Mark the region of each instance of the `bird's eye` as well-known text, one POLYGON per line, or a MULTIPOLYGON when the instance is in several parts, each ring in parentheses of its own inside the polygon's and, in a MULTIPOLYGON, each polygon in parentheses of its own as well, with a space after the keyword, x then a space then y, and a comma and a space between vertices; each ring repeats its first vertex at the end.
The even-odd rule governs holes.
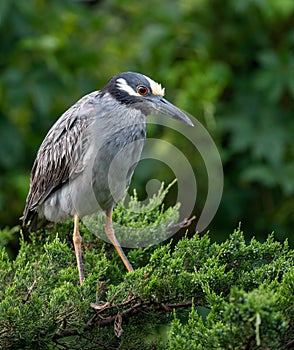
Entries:
POLYGON ((140 86, 137 87, 137 92, 141 95, 143 96, 148 94, 149 91, 147 87, 145 86, 140 85, 140 86))

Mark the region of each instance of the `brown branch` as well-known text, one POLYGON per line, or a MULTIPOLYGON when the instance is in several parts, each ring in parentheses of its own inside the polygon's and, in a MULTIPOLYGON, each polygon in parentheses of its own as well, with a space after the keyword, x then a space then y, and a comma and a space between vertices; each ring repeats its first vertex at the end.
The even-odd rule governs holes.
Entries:
POLYGON ((189 227, 191 224, 196 218, 196 217, 194 214, 193 216, 189 218, 184 218, 181 222, 175 223, 177 224, 172 225, 172 228, 182 228, 189 227))
MULTIPOLYGON (((29 298, 39 279, 40 278, 36 277, 35 278, 31 286, 30 286, 26 295, 23 299, 24 300, 22 300, 24 304, 29 300, 29 298)), ((34 272, 35 276, 36 276, 38 265, 39 263, 37 259, 34 264, 34 272)))
MULTIPOLYGON (((108 326, 116 322, 116 327, 115 333, 118 337, 122 332, 122 321, 127 319, 143 311, 143 310, 148 311, 171 312, 172 310, 180 308, 191 307, 194 303, 190 300, 186 302, 176 303, 147 301, 145 302, 139 302, 131 306, 127 309, 122 311, 117 312, 113 315, 105 315, 101 312, 102 310, 98 310, 94 316, 86 323, 83 329, 83 332, 86 332, 97 327, 103 327, 108 326)), ((52 335, 53 340, 57 340, 57 339, 80 334, 76 329, 59 329, 58 332, 52 335)), ((130 301, 126 301, 128 302, 111 306, 110 308, 107 302, 107 308, 103 309, 103 311, 107 311, 110 312, 114 310, 118 310, 130 303, 130 301)))
POLYGON ((33 282, 31 286, 30 286, 26 295, 23 299, 24 300, 22 300, 24 304, 28 301, 30 296, 38 281, 38 278, 36 278, 33 282))
POLYGON ((286 344, 280 349, 293 349, 294 347, 294 340, 291 340, 286 344))

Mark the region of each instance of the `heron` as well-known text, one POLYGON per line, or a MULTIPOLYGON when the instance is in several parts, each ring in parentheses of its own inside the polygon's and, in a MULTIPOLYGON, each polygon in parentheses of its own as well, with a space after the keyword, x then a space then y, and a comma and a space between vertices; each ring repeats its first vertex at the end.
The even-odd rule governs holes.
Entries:
POLYGON ((23 225, 29 232, 33 232, 47 225, 65 221, 73 218, 74 224, 72 237, 77 263, 80 285, 84 280, 84 271, 82 261, 82 239, 79 229, 79 219, 83 217, 103 210, 106 215, 104 230, 108 239, 113 245, 121 258, 126 268, 130 272, 133 268, 116 237, 112 222, 112 214, 115 204, 122 199, 130 182, 135 168, 140 158, 146 134, 146 119, 148 115, 164 115, 178 120, 186 124, 194 126, 188 116, 164 98, 165 91, 163 87, 150 78, 142 74, 134 72, 123 72, 112 77, 106 85, 100 90, 92 92, 84 96, 63 113, 51 128, 45 137, 39 149, 31 171, 30 185, 23 216, 23 225))

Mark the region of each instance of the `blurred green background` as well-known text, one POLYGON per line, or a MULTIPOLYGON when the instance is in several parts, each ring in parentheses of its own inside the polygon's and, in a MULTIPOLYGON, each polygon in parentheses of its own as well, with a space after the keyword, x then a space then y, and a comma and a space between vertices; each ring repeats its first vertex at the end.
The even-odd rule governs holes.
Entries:
MULTIPOLYGON (((33 0, 29 1, 0 0, 1 57, 0 65, 0 228, 11 227, 19 223, 29 186, 30 170, 38 148, 50 127, 63 112, 84 94, 100 88, 116 73, 129 70, 142 72, 167 87, 167 98, 181 108, 195 116, 206 128, 216 143, 222 158, 225 177, 225 187, 219 210, 209 228, 215 240, 222 240, 241 222, 247 236, 254 235, 261 239, 274 230, 279 240, 287 238, 294 244, 292 229, 294 222, 294 120, 293 116, 294 78, 294 0, 249 0, 245 1, 195 0, 104 1, 33 0)), ((195 212, 198 217, 207 194, 207 176, 203 165, 188 141, 169 129, 153 127, 148 136, 164 138, 186 152, 197 176, 198 194, 195 212)), ((156 178, 167 183, 173 180, 173 175, 166 167, 152 166, 147 161, 140 164, 132 183, 143 196, 147 178, 156 178)))

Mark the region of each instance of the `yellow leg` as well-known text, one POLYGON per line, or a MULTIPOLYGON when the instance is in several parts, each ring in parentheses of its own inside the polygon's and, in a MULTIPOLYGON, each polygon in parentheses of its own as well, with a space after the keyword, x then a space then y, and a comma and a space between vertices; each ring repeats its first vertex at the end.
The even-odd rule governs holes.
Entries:
POLYGON ((82 238, 80 234, 78 226, 79 224, 79 219, 77 214, 75 214, 74 217, 74 223, 73 242, 75 250, 76 257, 80 283, 81 285, 83 284, 84 276, 84 272, 82 262, 82 252, 81 248, 82 238))
POLYGON ((121 258, 124 264, 129 272, 133 271, 133 267, 132 267, 123 250, 116 238, 112 224, 112 209, 106 211, 106 220, 105 231, 107 236, 110 241, 114 246, 116 250, 121 258))

